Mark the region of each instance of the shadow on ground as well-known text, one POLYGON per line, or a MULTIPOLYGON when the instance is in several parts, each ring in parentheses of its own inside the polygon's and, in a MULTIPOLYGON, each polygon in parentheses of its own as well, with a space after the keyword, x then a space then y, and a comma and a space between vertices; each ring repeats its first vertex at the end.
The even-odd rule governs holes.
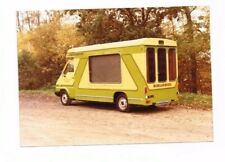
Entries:
MULTIPOLYGON (((158 113, 166 111, 169 111, 174 108, 171 106, 162 106, 158 107, 152 106, 143 106, 131 105, 131 111, 130 113, 140 114, 153 113, 158 113)), ((75 101, 77 102, 73 102, 71 106, 79 106, 85 108, 97 109, 101 109, 111 111, 117 111, 119 112, 116 108, 114 104, 110 103, 94 102, 89 102, 75 101)))

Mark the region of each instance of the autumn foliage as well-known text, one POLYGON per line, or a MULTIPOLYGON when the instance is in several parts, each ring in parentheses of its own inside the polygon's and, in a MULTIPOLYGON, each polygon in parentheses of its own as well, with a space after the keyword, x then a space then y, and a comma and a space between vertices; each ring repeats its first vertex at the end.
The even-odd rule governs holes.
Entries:
POLYGON ((130 8, 108 9, 69 10, 55 11, 17 11, 18 52, 19 70, 19 84, 20 89, 34 89, 54 85, 66 61, 65 55, 67 50, 72 47, 76 47, 93 44, 129 40, 147 37, 154 37, 167 38, 177 40, 178 44, 179 82, 179 87, 180 91, 209 94, 211 94, 211 65, 209 17, 209 7, 198 7, 191 6, 187 7, 160 7, 130 8))

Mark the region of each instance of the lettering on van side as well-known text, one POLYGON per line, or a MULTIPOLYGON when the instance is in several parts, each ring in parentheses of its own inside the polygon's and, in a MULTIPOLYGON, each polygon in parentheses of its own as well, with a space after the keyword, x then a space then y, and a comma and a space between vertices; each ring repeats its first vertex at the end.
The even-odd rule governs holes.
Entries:
POLYGON ((172 86, 172 84, 170 83, 165 83, 161 84, 154 84, 153 86, 154 88, 159 87, 172 86))

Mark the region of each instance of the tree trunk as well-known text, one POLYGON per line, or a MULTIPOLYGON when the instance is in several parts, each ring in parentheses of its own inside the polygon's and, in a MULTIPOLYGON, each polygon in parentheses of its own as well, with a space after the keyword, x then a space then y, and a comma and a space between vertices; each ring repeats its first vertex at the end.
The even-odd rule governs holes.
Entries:
POLYGON ((40 11, 36 11, 37 22, 37 26, 40 26, 40 11))
POLYGON ((29 30, 30 32, 31 30, 31 23, 29 13, 29 11, 26 11, 26 18, 29 30))
POLYGON ((197 65, 196 54, 195 53, 191 53, 191 57, 190 55, 191 61, 191 71, 192 81, 192 85, 191 88, 192 86, 192 91, 193 93, 197 93, 198 89, 197 80, 197 65))
MULTIPOLYGON (((191 77, 192 79, 191 83, 192 91, 193 93, 197 93, 198 90, 197 85, 197 64, 196 53, 192 53, 194 52, 190 53, 191 65, 191 77)), ((192 43, 193 43, 194 39, 193 22, 191 16, 191 12, 194 10, 190 11, 192 10, 188 7, 185 7, 184 10, 187 20, 187 31, 188 37, 187 37, 189 42, 192 43)))
POLYGON ((16 12, 17 22, 17 26, 20 33, 22 29, 21 28, 20 20, 19 15, 19 11, 16 12))

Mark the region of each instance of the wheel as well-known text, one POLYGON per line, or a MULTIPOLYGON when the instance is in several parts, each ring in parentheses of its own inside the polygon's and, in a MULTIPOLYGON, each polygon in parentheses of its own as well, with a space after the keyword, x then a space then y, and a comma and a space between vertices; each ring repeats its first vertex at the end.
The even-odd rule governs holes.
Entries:
POLYGON ((117 108, 118 108, 119 111, 125 112, 129 112, 130 110, 130 106, 129 106, 127 98, 125 94, 121 94, 117 96, 116 99, 115 103, 117 108))
POLYGON ((62 91, 60 95, 61 103, 64 105, 70 105, 71 104, 71 100, 70 100, 69 96, 66 91, 62 91))

